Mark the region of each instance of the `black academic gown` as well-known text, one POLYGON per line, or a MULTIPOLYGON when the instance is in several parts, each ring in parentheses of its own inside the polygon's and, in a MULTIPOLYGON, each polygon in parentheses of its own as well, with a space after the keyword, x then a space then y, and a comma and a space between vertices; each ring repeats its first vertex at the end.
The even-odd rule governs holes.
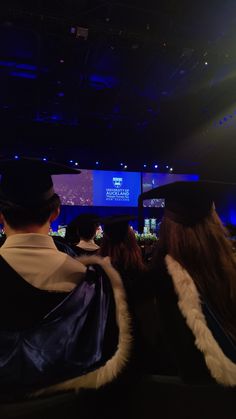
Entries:
POLYGON ((69 293, 50 292, 37 289, 27 282, 0 257, 1 290, 0 299, 0 394, 2 399, 21 397, 26 393, 60 382, 66 379, 83 375, 103 365, 115 350, 117 342, 117 331, 114 306, 110 284, 106 279, 102 270, 88 268, 86 278, 73 290, 69 293), (113 334, 107 333, 107 327, 113 325, 113 334))
POLYGON ((179 375, 185 383, 194 384, 222 384, 226 386, 232 386, 236 385, 236 348, 235 344, 226 333, 217 317, 209 305, 199 294, 192 279, 184 269, 173 259, 168 255, 165 262, 156 274, 157 313, 165 343, 166 343, 168 350, 177 366, 179 375))

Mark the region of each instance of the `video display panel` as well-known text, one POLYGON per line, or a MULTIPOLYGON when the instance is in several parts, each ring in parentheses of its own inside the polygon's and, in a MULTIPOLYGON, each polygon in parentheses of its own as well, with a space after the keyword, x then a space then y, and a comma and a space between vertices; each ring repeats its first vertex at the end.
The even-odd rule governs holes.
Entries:
POLYGON ((137 206, 138 201, 138 197, 141 192, 141 173, 133 172, 86 170, 82 170, 80 175, 57 175, 53 176, 53 180, 55 192, 60 196, 62 205, 95 206, 113 206, 130 207, 137 206))
POLYGON ((141 180, 140 173, 134 172, 98 171, 94 171, 93 189, 94 205, 97 206, 127 206, 132 207, 137 206, 138 202, 138 197, 141 192, 141 180))
POLYGON ((52 176, 55 191, 60 197, 62 205, 69 205, 88 206, 93 205, 93 170, 83 170, 80 174, 60 175, 56 175, 52 176))
MULTIPOLYGON (((161 173, 143 173, 142 176, 142 186, 143 192, 146 192, 159 186, 170 183, 178 181, 197 181, 199 178, 199 176, 194 174, 183 174, 161 173)), ((143 202, 143 206, 146 207, 155 207, 164 208, 165 204, 165 203, 164 199, 154 199, 150 200, 146 200, 143 202)))

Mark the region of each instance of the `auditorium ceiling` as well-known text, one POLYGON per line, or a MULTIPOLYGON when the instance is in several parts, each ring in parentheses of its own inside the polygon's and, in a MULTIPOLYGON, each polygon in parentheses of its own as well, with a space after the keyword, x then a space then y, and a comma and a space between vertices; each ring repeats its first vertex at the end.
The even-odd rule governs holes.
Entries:
POLYGON ((125 162, 130 170, 144 170, 152 171, 155 164, 162 168, 173 166, 175 172, 197 172, 220 179, 236 181, 234 162, 236 155, 236 5, 235 0, 208 0, 195 2, 187 0, 129 0, 123 2, 86 0, 31 0, 17 1, 1 1, 0 33, 0 117, 2 132, 0 146, 0 156, 21 154, 46 157, 61 160, 75 160, 82 167, 92 168, 99 161, 96 167, 118 169, 121 162, 125 162))

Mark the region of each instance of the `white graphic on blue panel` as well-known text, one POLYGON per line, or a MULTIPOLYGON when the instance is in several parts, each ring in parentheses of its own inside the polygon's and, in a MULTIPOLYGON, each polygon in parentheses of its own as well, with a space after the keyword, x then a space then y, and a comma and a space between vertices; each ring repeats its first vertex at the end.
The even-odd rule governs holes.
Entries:
POLYGON ((122 186, 123 182, 123 178, 121 177, 114 177, 112 178, 113 184, 116 188, 120 188, 122 186))

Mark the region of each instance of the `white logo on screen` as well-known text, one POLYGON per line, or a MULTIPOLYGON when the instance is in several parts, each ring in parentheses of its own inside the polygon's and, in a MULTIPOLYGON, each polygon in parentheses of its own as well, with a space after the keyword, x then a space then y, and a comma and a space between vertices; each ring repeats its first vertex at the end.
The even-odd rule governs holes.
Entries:
POLYGON ((122 186, 123 182, 123 178, 121 177, 113 177, 112 182, 113 180, 113 184, 116 188, 120 188, 122 186))

